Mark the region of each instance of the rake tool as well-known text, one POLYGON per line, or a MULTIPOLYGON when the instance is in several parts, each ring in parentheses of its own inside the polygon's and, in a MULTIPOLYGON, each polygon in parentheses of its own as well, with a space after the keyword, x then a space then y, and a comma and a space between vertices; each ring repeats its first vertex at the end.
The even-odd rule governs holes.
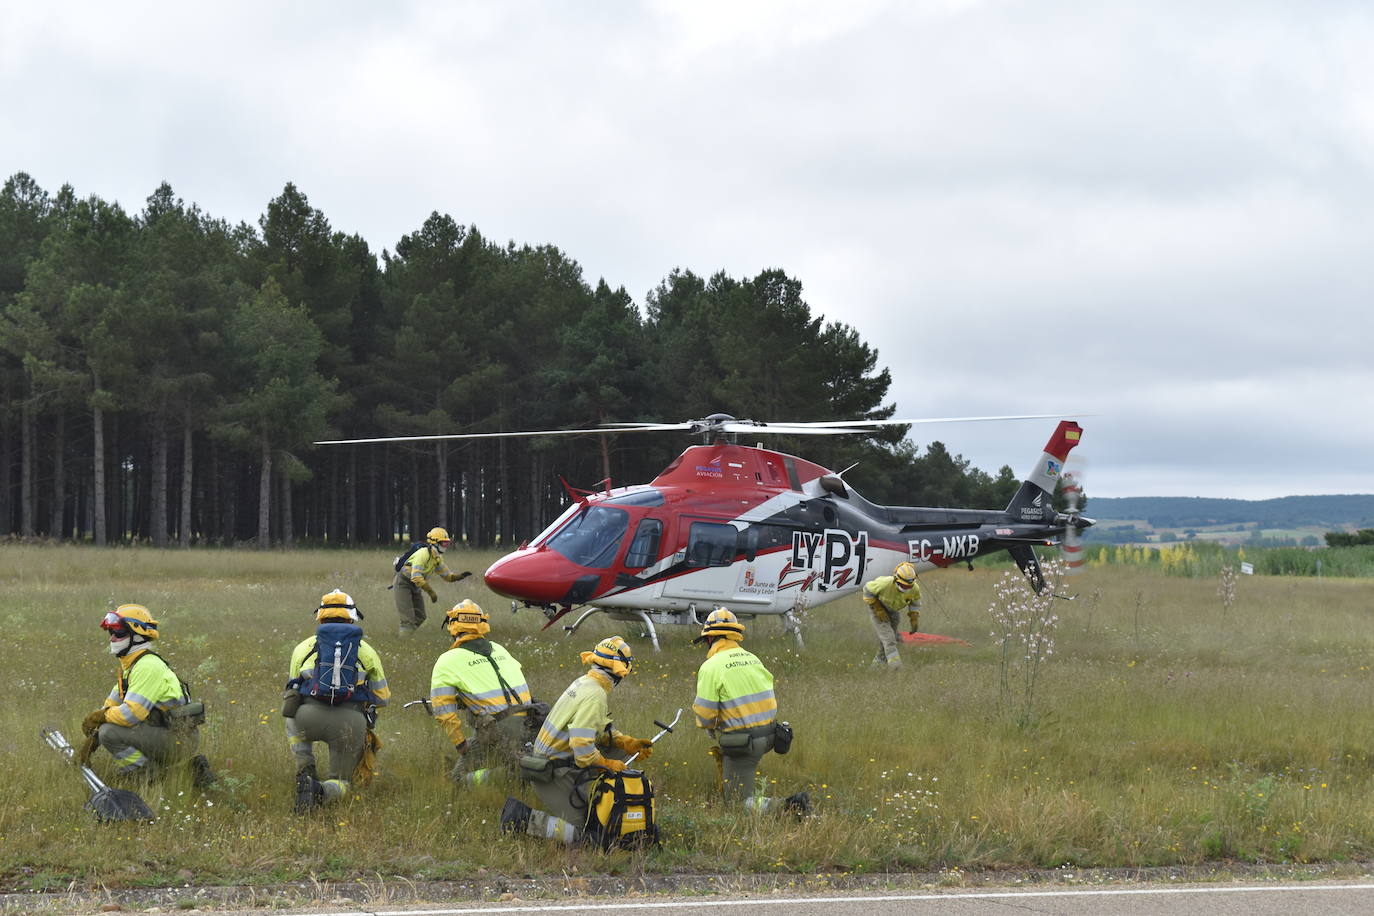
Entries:
MULTIPOLYGON (((651 746, 666 734, 671 733, 681 717, 683 711, 680 707, 671 723, 665 723, 655 719, 653 723, 663 729, 653 737, 650 742, 651 746)), ((641 754, 637 752, 626 759, 625 763, 627 767, 641 754)))
POLYGON ((98 821, 152 821, 156 818, 153 812, 140 796, 130 790, 110 787, 103 783, 91 768, 84 764, 77 764, 75 751, 58 729, 48 727, 41 730, 42 737, 48 745, 63 755, 68 762, 78 765, 84 779, 92 794, 85 804, 86 808, 92 810, 98 821))

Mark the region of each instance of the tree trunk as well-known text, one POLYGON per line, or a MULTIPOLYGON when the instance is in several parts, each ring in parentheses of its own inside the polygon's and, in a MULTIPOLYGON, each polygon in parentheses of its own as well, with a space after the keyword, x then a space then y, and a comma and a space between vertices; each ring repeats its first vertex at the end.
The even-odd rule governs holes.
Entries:
POLYGON ((52 501, 49 530, 49 535, 59 540, 67 538, 65 523, 66 495, 65 450, 65 411, 59 410, 54 431, 53 448, 53 474, 52 501))
POLYGON ((421 531, 427 531, 429 527, 423 527, 423 520, 421 516, 421 497, 420 469, 418 456, 412 454, 409 462, 411 475, 410 485, 409 514, 409 537, 411 541, 419 540, 421 531))
POLYGON ((288 548, 294 546, 294 538, 292 504, 292 487, 290 478, 287 472, 287 463, 283 462, 282 468, 278 475, 281 481, 279 510, 281 525, 281 545, 288 548))
MULTIPOLYGON (((96 546, 104 546, 107 542, 107 518, 105 462, 104 423, 103 410, 98 406, 93 406, 93 491, 91 496, 94 515, 93 520, 93 539, 96 546)), ((100 381, 98 373, 93 376, 95 396, 99 397, 100 381)))
POLYGON ((178 532, 179 545, 184 548, 189 547, 191 538, 193 478, 193 437, 191 423, 191 414, 188 406, 183 415, 183 449, 180 518, 178 532))
POLYGON ((437 442, 435 446, 436 468, 436 508, 435 525, 448 528, 448 461, 447 446, 442 442, 437 442))
POLYGON ((358 506, 358 473, 357 448, 349 450, 349 456, 346 505, 347 511, 345 542, 351 545, 357 544, 359 531, 358 506))
POLYGON ((258 548, 266 550, 271 546, 271 516, 270 512, 272 480, 272 450, 266 434, 261 435, 261 463, 259 479, 258 534, 258 548))
POLYGON ((21 516, 20 537, 29 538, 35 535, 34 502, 34 490, 33 486, 35 451, 34 439, 36 430, 36 424, 33 405, 30 401, 25 401, 21 410, 21 487, 20 498, 21 516))
POLYGON ((152 419, 151 490, 150 532, 153 544, 156 548, 166 548, 168 541, 168 443, 165 412, 159 410, 152 419))

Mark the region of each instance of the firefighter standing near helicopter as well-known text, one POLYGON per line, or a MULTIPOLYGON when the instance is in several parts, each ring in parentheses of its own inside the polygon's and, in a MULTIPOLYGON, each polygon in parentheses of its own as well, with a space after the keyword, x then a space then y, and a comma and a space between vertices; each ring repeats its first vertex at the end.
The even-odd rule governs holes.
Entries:
MULTIPOLYGON (((770 751, 785 753, 791 742, 790 727, 783 726, 785 746, 777 743, 779 729, 773 676, 758 658, 741 646, 745 628, 732 611, 720 606, 710 614, 694 644, 708 644, 707 658, 697 671, 697 693, 693 705, 697 726, 705 729, 716 743, 708 750, 715 761, 719 786, 727 803, 743 799, 746 810, 763 812, 775 808, 778 799, 754 794, 757 769, 762 756, 770 751)), ((784 799, 782 808, 804 814, 810 811, 809 796, 802 791, 784 799)))
POLYGON ((159 768, 179 760, 189 760, 196 785, 207 785, 212 779, 205 756, 193 755, 198 745, 198 725, 204 720, 204 705, 191 699, 183 683, 150 644, 159 638, 158 623, 143 605, 125 604, 105 614, 99 626, 109 632, 109 651, 119 660, 119 679, 101 707, 86 716, 81 729, 88 740, 81 759, 86 763, 97 746, 105 748, 115 760, 122 777, 146 779, 156 774, 159 768))
POLYGON ((875 578, 864 585, 863 600, 870 607, 880 646, 872 664, 898 668, 902 663, 898 650, 899 640, 899 614, 906 609, 911 633, 918 633, 921 596, 914 565, 909 562, 901 562, 895 569, 893 575, 875 578))
POLYGON ((454 640, 451 648, 440 656, 432 670, 430 709, 451 742, 458 756, 449 778, 458 783, 476 784, 483 781, 494 767, 513 771, 525 745, 531 694, 520 664, 504 647, 485 638, 490 631, 489 616, 474 602, 467 598, 446 612, 444 628, 454 640), (462 714, 465 710, 469 731, 465 730, 462 714))
POLYGON ((565 690, 544 719, 531 753, 521 759, 521 775, 531 783, 544 811, 534 809, 515 798, 507 798, 500 817, 501 832, 522 833, 558 840, 571 846, 584 835, 590 785, 602 768, 616 773, 625 769, 625 758, 638 752, 640 761, 650 756, 653 741, 627 735, 613 728, 608 702, 612 690, 634 668, 631 648, 621 636, 610 636, 597 643, 593 650, 581 653, 581 661, 590 668, 565 690))
POLYGON ((409 554, 400 561, 392 586, 400 622, 399 636, 408 636, 421 626, 427 618, 422 592, 433 602, 438 602, 438 595, 428 580, 436 575, 452 583, 468 577, 470 572, 455 574, 444 564, 443 553, 451 544, 450 535, 444 527, 434 527, 427 533, 425 543, 414 545, 409 554))

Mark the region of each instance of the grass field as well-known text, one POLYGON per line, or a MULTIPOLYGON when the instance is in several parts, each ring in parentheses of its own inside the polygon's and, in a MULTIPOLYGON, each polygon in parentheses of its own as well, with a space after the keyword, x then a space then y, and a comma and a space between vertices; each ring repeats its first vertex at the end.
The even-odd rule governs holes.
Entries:
MULTIPOLYGON (((782 794, 806 788, 819 805, 809 821, 750 816, 715 804, 706 738, 689 726, 662 740, 647 768, 659 791, 663 847, 647 854, 602 854, 499 836, 495 821, 505 794, 533 795, 513 784, 458 791, 444 780, 446 741, 425 714, 399 704, 427 693, 430 667, 447 644, 431 620, 416 640, 400 641, 388 585, 389 552, 182 552, 8 545, 0 549, 7 701, 0 710, 0 889, 19 890, 273 882, 300 878, 451 879, 482 873, 520 874, 763 871, 815 873, 1028 866, 1140 866, 1230 860, 1297 862, 1350 860, 1374 857, 1374 717, 1370 712, 1374 582, 1244 577, 1231 610, 1223 611, 1215 578, 1170 578, 1150 570, 1108 566, 1073 581, 1081 598, 1060 604, 1055 649, 1038 682, 1034 722, 1022 727, 999 708, 999 660, 988 612, 999 570, 926 574, 924 630, 965 638, 974 648, 904 650, 908 664, 896 674, 867 667, 877 641, 857 597, 815 609, 804 620, 808 650, 801 654, 773 619, 753 622, 745 643, 774 670, 782 713, 798 732, 791 755, 765 758, 763 772, 782 794), (76 739, 81 717, 107 694, 116 671, 97 621, 106 608, 125 602, 145 603, 162 622, 161 652, 210 707, 201 745, 222 779, 202 795, 183 777, 140 791, 160 815, 155 825, 98 825, 81 806, 87 795, 78 776, 39 741, 39 727, 53 723, 76 739), (320 594, 337 585, 356 596, 395 695, 379 722, 382 773, 372 786, 321 817, 291 815, 292 767, 277 706, 291 648, 309 633, 320 594)), ((571 639, 541 627, 538 612, 512 613, 475 578, 439 587, 442 602, 471 596, 492 613, 493 635, 521 659, 536 695, 552 701, 581 669, 576 655, 606 633, 622 632, 637 646, 639 667, 611 698, 618 728, 649 737, 653 721, 691 704, 699 652, 684 629, 665 628, 661 655, 627 629, 595 618, 571 639)), ((480 573, 496 554, 458 553, 452 565, 480 573)))

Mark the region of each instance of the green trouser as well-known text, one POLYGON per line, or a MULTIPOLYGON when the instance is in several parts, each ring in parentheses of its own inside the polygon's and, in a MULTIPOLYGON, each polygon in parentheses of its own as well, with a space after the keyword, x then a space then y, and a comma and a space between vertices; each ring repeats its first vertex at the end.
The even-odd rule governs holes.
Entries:
POLYGON ((773 749, 775 725, 770 724, 718 734, 718 743, 722 756, 722 794, 726 801, 733 802, 753 796, 758 765, 765 754, 773 749))
POLYGON ((470 730, 467 739, 469 747, 467 753, 461 756, 449 776, 456 782, 465 774, 471 775, 484 774, 482 778, 489 778, 497 773, 507 774, 516 772, 519 758, 525 751, 525 743, 529 737, 526 717, 511 715, 492 723, 488 716, 473 723, 469 717, 470 730))
MULTIPOLYGON (((599 768, 587 769, 568 764, 554 766, 552 781, 545 782, 530 781, 542 807, 532 811, 526 832, 531 835, 557 839, 570 845, 578 841, 585 831, 589 794, 598 774, 605 771, 599 768)), ((618 749, 603 749, 602 754, 609 758, 623 760, 626 755, 618 749)))
POLYGON ((419 628, 427 618, 427 612, 424 605, 427 598, 424 592, 398 571, 393 582, 394 599, 400 622, 400 631, 403 636, 419 628))
POLYGON ((194 754, 198 746, 198 729, 192 728, 155 726, 147 722, 128 727, 107 722, 99 727, 98 736, 99 745, 107 750, 119 765, 119 772, 125 775, 144 771, 153 764, 166 765, 194 754))
POLYGON ((367 728, 366 718, 359 704, 352 703, 334 706, 306 698, 301 704, 294 717, 286 719, 286 731, 291 750, 295 758, 297 771, 316 764, 312 744, 316 741, 326 742, 329 752, 328 778, 322 782, 326 794, 331 800, 347 794, 349 782, 363 754, 367 728))
POLYGON ((896 614, 885 610, 886 620, 880 619, 876 613, 872 615, 880 646, 872 662, 876 666, 886 665, 893 668, 900 667, 902 663, 898 648, 900 639, 896 614))

